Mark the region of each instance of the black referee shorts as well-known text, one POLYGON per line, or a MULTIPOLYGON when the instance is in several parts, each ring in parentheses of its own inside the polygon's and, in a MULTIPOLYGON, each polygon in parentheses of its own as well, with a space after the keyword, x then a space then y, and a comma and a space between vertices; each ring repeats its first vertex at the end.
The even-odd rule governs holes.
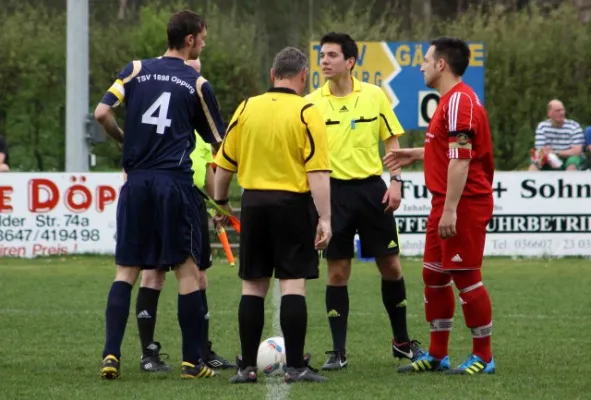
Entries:
POLYGON ((245 190, 242 196, 241 207, 241 234, 239 260, 239 276, 244 280, 251 280, 274 276, 279 279, 317 279, 319 274, 319 260, 318 253, 314 246, 318 215, 310 193, 297 193, 281 191, 245 190))
POLYGON ((358 232, 361 243, 361 252, 363 257, 375 257, 390 254, 400 254, 398 232, 393 213, 384 213, 386 205, 381 203, 387 187, 381 177, 375 176, 364 179, 350 180, 340 180, 331 178, 331 220, 333 235, 324 254, 327 259, 351 259, 354 255, 354 235, 358 232))

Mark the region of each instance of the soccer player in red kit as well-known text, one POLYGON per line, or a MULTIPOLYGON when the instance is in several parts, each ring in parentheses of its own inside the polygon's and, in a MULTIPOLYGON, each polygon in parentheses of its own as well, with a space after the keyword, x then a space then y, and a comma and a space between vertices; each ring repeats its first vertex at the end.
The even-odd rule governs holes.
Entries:
POLYGON ((394 150, 385 155, 384 162, 390 169, 406 166, 423 159, 426 185, 432 195, 432 206, 427 225, 423 273, 426 318, 430 325, 431 331, 429 351, 418 360, 399 368, 399 372, 445 371, 449 374, 466 374, 495 373, 495 363, 491 352, 492 308, 488 293, 482 281, 481 271, 487 226, 492 216, 493 206, 492 188, 494 169, 490 128, 486 111, 475 93, 461 78, 468 66, 471 54, 467 43, 457 38, 444 37, 432 41, 421 68, 426 85, 437 90, 442 96, 426 133, 424 148, 394 150), (451 368, 448 353, 448 345, 455 305, 452 280, 458 290, 466 325, 472 330, 473 350, 468 359, 457 368, 451 368))

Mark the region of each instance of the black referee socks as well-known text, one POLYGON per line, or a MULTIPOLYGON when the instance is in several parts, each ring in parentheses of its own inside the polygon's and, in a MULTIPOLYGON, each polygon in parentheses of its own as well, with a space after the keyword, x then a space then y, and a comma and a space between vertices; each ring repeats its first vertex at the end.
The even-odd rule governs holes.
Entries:
POLYGON ((347 328, 349 309, 349 303, 348 286, 327 286, 325 295, 326 309, 332 336, 333 344, 333 350, 338 351, 345 355, 346 347, 347 328))
POLYGON ((144 287, 139 287, 136 303, 136 316, 139 335, 143 354, 145 355, 146 349, 154 340, 154 335, 157 313, 157 308, 160 294, 160 290, 144 287))
POLYGON ((287 367, 300 368, 304 367, 304 353, 305 339, 307 328, 307 310, 306 297, 299 295, 284 295, 281 300, 280 313, 280 324, 284 337, 286 353, 286 363, 287 367))
POLYGON ((398 343, 405 343, 409 341, 407 327, 406 304, 406 294, 404 278, 402 277, 398 280, 391 281, 389 280, 382 280, 381 288, 383 304, 387 311, 389 316, 394 339, 398 343))
POLYGON ((242 367, 257 367, 256 359, 264 325, 264 298, 250 295, 243 295, 240 300, 238 317, 239 327, 239 331, 242 353, 242 367))

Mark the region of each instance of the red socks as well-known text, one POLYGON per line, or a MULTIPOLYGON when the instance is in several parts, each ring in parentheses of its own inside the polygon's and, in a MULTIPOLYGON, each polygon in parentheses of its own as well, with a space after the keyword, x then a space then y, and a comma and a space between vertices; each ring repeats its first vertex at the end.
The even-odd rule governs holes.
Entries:
POLYGON ((492 358, 491 342, 492 324, 492 305, 487 291, 483 284, 480 270, 471 270, 469 271, 454 271, 452 274, 456 286, 460 292, 460 296, 463 312, 467 327, 471 328, 473 339, 473 353, 482 359, 486 362, 490 362, 492 358))
POLYGON ((432 263, 426 263, 423 269, 423 274, 426 318, 431 327, 429 354, 434 358, 441 359, 448 354, 448 344, 453 318, 455 305, 454 294, 451 284, 452 278, 460 293, 459 295, 466 324, 472 331, 473 339, 473 353, 486 362, 490 362, 492 355, 491 344, 492 322, 492 305, 487 291, 483 284, 480 270, 453 271, 444 272, 439 265, 432 263))
POLYGON ((429 266, 425 266, 423 270, 423 278, 425 285, 424 293, 425 299, 425 309, 427 322, 429 322, 431 331, 430 338, 429 354, 434 358, 441 359, 448 355, 448 343, 451 330, 455 305, 454 293, 452 288, 451 275, 441 271, 437 272, 429 266))

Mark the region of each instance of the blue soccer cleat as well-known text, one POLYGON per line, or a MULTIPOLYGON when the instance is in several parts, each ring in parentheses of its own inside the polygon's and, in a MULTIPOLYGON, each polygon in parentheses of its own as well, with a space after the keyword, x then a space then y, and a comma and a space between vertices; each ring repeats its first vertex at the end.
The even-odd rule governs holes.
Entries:
POLYGON ((466 361, 456 368, 451 369, 447 371, 447 374, 456 375, 466 375, 489 374, 494 374, 496 368, 494 358, 492 358, 490 362, 486 363, 483 359, 471 353, 466 361))
POLYGON ((429 355, 429 353, 424 353, 410 364, 405 365, 398 368, 398 373, 407 373, 430 372, 441 372, 447 370, 449 370, 451 366, 449 356, 446 356, 442 359, 437 359, 429 355))

